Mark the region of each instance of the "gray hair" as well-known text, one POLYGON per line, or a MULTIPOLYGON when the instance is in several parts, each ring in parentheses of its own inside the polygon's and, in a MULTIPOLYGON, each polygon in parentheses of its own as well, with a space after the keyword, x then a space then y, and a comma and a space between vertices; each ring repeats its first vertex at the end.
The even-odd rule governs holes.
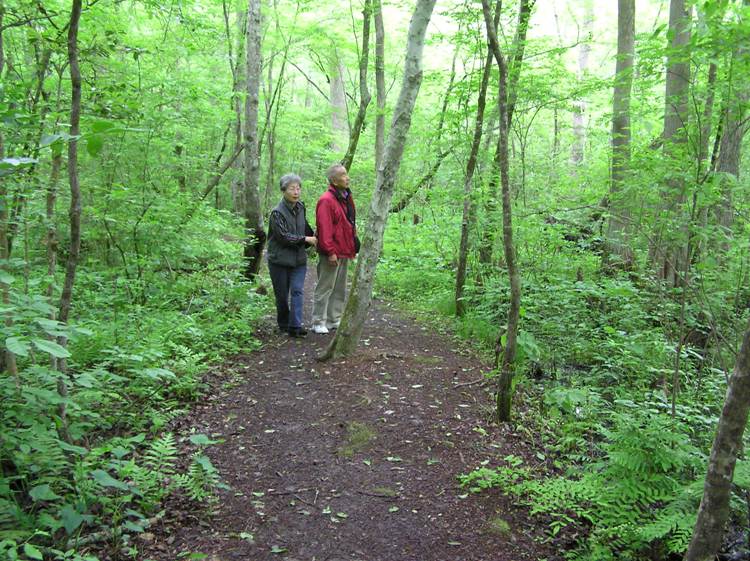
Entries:
POLYGON ((292 184, 297 183, 301 188, 302 182, 301 177, 293 173, 289 173, 282 176, 279 183, 280 185, 280 189, 282 192, 286 191, 287 187, 292 184))
POLYGON ((331 183, 334 178, 338 173, 338 171, 342 169, 344 170, 346 169, 341 163, 332 164, 328 169, 326 173, 329 184, 331 183))

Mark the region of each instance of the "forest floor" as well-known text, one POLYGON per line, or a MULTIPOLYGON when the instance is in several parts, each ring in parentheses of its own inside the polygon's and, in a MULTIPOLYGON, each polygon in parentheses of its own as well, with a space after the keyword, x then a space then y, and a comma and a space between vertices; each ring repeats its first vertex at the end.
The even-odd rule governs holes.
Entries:
MULTIPOLYGON (((298 561, 482 561, 559 560, 559 555, 545 539, 546 527, 530 518, 527 510, 495 490, 472 495, 458 484, 457 475, 471 471, 485 461, 492 466, 511 453, 535 464, 533 445, 510 427, 499 427, 491 422, 492 402, 479 382, 489 367, 448 336, 433 331, 384 302, 373 304, 358 353, 351 359, 322 363, 315 360, 333 335, 310 334, 301 340, 277 333, 270 317, 257 336, 264 342, 260 351, 234 357, 211 373, 209 394, 176 429, 184 436, 193 431, 221 441, 207 451, 229 489, 221 491, 218 502, 202 511, 175 499, 162 522, 141 538, 142 558, 158 561, 203 558, 212 561, 251 560, 298 561)), ((305 300, 311 301, 313 286, 309 273, 305 300)))

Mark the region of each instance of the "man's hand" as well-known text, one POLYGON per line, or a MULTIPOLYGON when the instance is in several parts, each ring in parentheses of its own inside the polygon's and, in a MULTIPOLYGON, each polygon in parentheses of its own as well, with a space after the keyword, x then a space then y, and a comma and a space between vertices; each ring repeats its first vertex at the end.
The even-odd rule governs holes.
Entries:
POLYGON ((317 238, 313 236, 309 236, 305 237, 305 243, 314 247, 318 246, 317 245, 317 238))
POLYGON ((331 265, 336 265, 338 264, 338 260, 336 255, 334 254, 330 254, 327 256, 328 262, 331 265))

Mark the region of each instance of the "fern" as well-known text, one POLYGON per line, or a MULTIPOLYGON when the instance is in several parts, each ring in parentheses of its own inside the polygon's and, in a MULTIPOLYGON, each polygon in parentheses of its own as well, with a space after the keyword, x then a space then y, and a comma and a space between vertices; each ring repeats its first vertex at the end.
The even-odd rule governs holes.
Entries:
POLYGON ((192 500, 201 501, 214 498, 214 494, 218 488, 227 488, 221 481, 218 472, 211 462, 209 458, 200 452, 196 452, 193 456, 189 467, 187 473, 177 475, 176 478, 177 483, 186 493, 192 500))

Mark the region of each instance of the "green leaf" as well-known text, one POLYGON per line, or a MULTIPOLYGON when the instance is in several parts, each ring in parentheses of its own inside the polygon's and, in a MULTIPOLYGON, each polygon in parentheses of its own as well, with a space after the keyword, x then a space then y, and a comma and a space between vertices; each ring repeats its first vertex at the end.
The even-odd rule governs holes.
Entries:
POLYGON ((210 460, 207 456, 203 455, 195 458, 196 463, 202 466, 205 471, 210 472, 216 471, 210 460))
POLYGON ((91 474, 94 480, 102 486, 107 487, 111 487, 123 490, 128 491, 130 490, 128 485, 112 477, 106 472, 102 470, 94 470, 91 474))
POLYGON ((93 157, 98 156, 103 147, 104 142, 103 137, 97 134, 93 134, 87 138, 86 148, 88 153, 93 157))
POLYGON ((271 548, 271 552, 275 554, 279 554, 287 552, 287 548, 282 547, 274 545, 271 548))
POLYGON ((32 559, 43 560, 43 555, 41 551, 33 545, 29 543, 25 543, 23 549, 26 556, 32 559))
POLYGON ((49 484, 44 484, 33 487, 29 492, 29 494, 34 501, 50 501, 61 498, 60 496, 55 493, 50 488, 49 484))
POLYGON ((140 533, 144 531, 144 528, 140 525, 132 521, 126 521, 123 525, 125 528, 133 532, 140 533))
POLYGON ((13 276, 6 272, 7 271, 0 270, 0 282, 1 282, 8 285, 12 284, 15 280, 13 276))
POLYGON ((102 120, 98 120, 92 124, 92 128, 93 132, 98 133, 102 133, 114 128, 116 124, 106 121, 102 120))
POLYGON ((71 534, 83 523, 84 519, 82 515, 71 505, 65 505, 59 512, 60 517, 63 521, 63 525, 67 533, 71 534))
POLYGON ((189 437, 189 439, 192 444, 202 446, 214 444, 217 442, 210 439, 207 435, 203 434, 194 434, 189 437))
POLYGON ((152 379, 157 380, 164 378, 176 379, 176 375, 169 370, 161 368, 149 368, 142 371, 145 375, 152 379))
POLYGON ((81 455, 85 455, 89 452, 86 448, 70 444, 66 442, 61 440, 56 440, 61 449, 81 455))
POLYGON ((30 347, 28 343, 16 337, 10 337, 5 340, 6 347, 8 350, 16 355, 26 357, 28 356, 28 352, 30 347))
POLYGON ((66 358, 71 356, 70 352, 59 344, 55 342, 43 339, 36 338, 32 341, 35 346, 42 351, 47 353, 57 358, 66 358))

